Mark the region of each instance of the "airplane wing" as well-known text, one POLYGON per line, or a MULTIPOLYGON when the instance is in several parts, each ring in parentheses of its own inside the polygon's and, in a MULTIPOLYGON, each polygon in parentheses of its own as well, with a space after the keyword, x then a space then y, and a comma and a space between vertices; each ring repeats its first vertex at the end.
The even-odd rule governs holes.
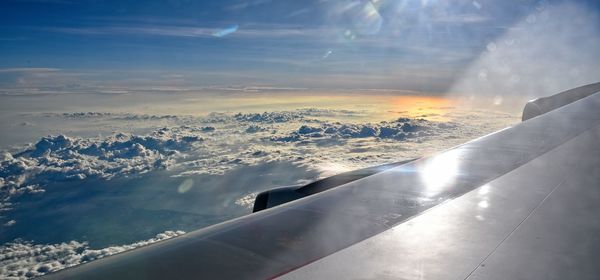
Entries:
POLYGON ((392 167, 299 199, 165 241, 67 269, 41 278, 46 279, 268 279, 280 277, 284 279, 599 279, 600 267, 597 257, 600 250, 600 83, 558 94, 560 101, 534 101, 527 105, 523 117, 526 121, 437 154, 392 167))

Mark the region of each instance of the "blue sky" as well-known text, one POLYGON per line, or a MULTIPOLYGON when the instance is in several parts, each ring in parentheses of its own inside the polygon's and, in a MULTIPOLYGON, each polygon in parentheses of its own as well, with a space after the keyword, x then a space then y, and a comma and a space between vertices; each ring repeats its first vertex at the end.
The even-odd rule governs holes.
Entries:
MULTIPOLYGON (((109 86, 115 89, 139 86, 151 86, 166 88, 261 86, 341 89, 356 88, 385 88, 442 92, 448 89, 467 67, 485 51, 489 43, 527 16, 554 5, 555 1, 429 0, 331 1, 323 0, 297 1, 293 0, 151 1, 92 1, 44 0, 12 1, 4 1, 0 14, 0 85, 5 91, 22 86, 35 87, 84 88, 92 90, 109 86)), ((576 4, 598 13, 598 3, 581 1, 576 4)))

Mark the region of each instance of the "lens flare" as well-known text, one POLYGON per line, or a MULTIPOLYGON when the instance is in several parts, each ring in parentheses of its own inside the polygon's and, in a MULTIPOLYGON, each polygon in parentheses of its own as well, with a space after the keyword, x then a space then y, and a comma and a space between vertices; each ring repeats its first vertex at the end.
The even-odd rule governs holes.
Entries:
POLYGON ((381 29, 383 23, 383 19, 380 14, 376 6, 373 1, 367 1, 363 3, 358 2, 354 2, 344 8, 344 13, 348 18, 351 23, 352 29, 350 32, 359 34, 360 35, 374 35, 378 33, 381 29))
POLYGON ((238 30, 239 26, 236 24, 223 29, 214 32, 211 34, 215 37, 220 37, 218 38, 224 37, 236 32, 238 30))
POLYGON ((194 181, 192 179, 188 178, 189 179, 186 179, 179 185, 177 189, 178 193, 182 194, 187 192, 191 190, 192 189, 194 185, 194 181))

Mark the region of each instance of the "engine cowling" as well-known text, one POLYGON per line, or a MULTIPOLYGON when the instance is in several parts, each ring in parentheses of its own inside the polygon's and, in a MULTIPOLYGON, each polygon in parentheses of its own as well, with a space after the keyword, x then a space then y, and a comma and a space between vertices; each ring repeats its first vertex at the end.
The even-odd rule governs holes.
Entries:
POLYGON ((369 176, 414 160, 415 159, 361 169, 343 173, 315 181, 306 185, 289 186, 276 188, 265 191, 257 195, 254 203, 253 212, 257 212, 266 209, 305 197, 334 188, 341 185, 369 176))

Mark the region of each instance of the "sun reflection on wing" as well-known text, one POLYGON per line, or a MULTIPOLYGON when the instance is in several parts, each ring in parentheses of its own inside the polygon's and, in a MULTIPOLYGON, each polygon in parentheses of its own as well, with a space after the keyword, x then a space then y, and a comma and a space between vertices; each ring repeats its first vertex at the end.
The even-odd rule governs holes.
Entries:
POLYGON ((429 160, 420 169, 420 176, 426 188, 426 191, 430 197, 437 194, 446 187, 454 182, 459 174, 460 157, 464 151, 460 149, 455 149, 434 157, 429 160))

